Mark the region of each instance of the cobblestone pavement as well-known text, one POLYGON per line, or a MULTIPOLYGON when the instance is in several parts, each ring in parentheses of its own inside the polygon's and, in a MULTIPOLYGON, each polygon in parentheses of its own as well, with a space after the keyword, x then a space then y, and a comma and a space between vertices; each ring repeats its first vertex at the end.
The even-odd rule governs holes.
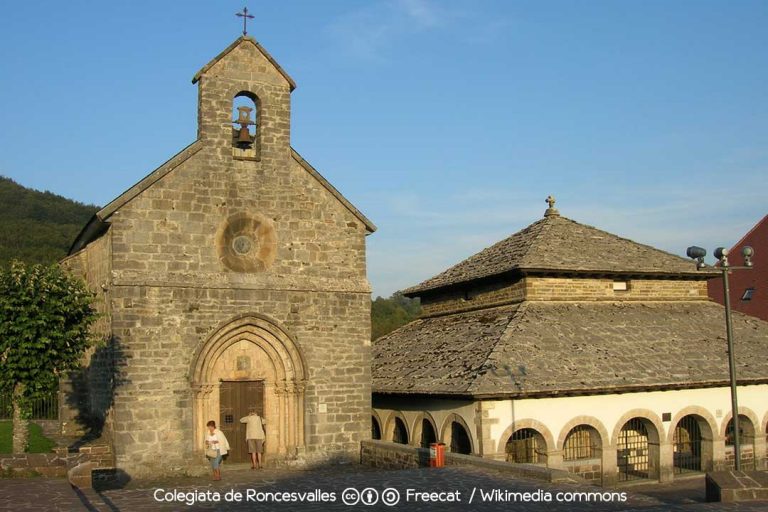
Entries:
POLYGON ((667 484, 649 484, 611 489, 571 485, 554 485, 530 480, 514 479, 505 474, 491 470, 468 467, 387 471, 355 466, 304 471, 231 469, 224 468, 222 482, 210 482, 207 477, 188 477, 149 481, 131 481, 122 488, 102 491, 72 489, 64 479, 0 479, 0 511, 113 511, 260 510, 293 511, 382 511, 494 511, 509 510, 557 512, 574 510, 659 512, 664 511, 768 511, 768 502, 732 504, 704 503, 703 477, 667 484), (316 490, 334 495, 336 502, 282 503, 247 502, 248 492, 258 498, 264 493, 310 493, 316 490), (512 495, 505 501, 487 501, 482 498, 495 489, 513 492, 530 492, 536 497, 550 501, 530 502, 515 501, 512 495), (408 499, 407 489, 423 492, 447 492, 447 496, 457 496, 461 502, 433 503, 408 499), (183 498, 174 502, 159 502, 153 497, 157 493, 163 498, 174 491, 188 494, 190 498, 220 493, 220 502, 200 501, 188 506, 183 498), (627 501, 600 502, 600 495, 627 492, 627 501), (399 503, 390 507, 381 501, 393 498, 394 493, 383 493, 386 488, 395 488, 401 497, 399 503), (590 503, 567 501, 585 492, 599 493, 590 503), (229 491, 242 492, 239 501, 226 501, 229 491), (359 499, 356 505, 349 506, 342 503, 343 496, 352 501, 359 499), (354 492, 343 493, 349 487, 362 491, 362 496, 354 492), (368 506, 362 501, 378 499, 378 503, 368 506))

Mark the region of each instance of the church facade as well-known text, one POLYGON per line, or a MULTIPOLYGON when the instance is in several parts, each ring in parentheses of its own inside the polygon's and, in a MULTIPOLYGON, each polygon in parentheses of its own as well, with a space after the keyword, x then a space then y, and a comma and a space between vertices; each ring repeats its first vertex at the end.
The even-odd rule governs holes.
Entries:
POLYGON ((376 227, 291 147, 290 140, 290 103, 294 82, 261 45, 249 37, 241 37, 194 75, 198 93, 198 139, 99 211, 80 234, 62 265, 85 279, 99 295, 101 344, 92 351, 79 384, 70 386, 72 410, 63 417, 65 425, 75 426, 75 416, 97 422, 113 448, 117 467, 132 475, 167 473, 201 466, 205 423, 213 419, 227 435, 232 446, 230 461, 246 461, 244 431, 238 419, 255 409, 266 419, 266 458, 273 463, 300 464, 357 458, 360 440, 370 437, 370 288, 366 276, 366 238, 376 227))
MULTIPOLYGON (((606 485, 637 479, 668 481, 681 474, 732 467, 734 454, 726 338, 723 307, 707 298, 707 281, 718 274, 699 270, 693 262, 562 217, 551 203, 543 219, 403 293, 422 299, 422 317, 373 342, 373 437, 418 446, 444 441, 450 451, 517 463, 534 464, 571 471, 594 483, 606 485)), ((765 469, 768 428, 768 322, 734 312, 742 467, 765 469)))

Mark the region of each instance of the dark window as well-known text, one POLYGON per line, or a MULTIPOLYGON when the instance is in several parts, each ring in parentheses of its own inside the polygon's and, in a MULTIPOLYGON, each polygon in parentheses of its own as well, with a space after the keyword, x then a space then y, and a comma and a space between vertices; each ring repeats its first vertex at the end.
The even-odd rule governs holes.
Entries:
POLYGON ((754 293, 755 289, 750 287, 745 290, 743 296, 742 294, 741 300, 746 301, 751 301, 754 293))
POLYGON ((408 444, 408 437, 407 430, 403 421, 399 418, 395 418, 393 436, 393 442, 403 444, 408 444))
POLYGON ((468 433, 460 423, 454 421, 451 425, 451 451, 456 453, 471 455, 471 444, 468 433))
POLYGON ((381 430, 378 422, 376 418, 377 417, 372 416, 372 439, 376 440, 380 440, 381 438, 381 430))
POLYGON ((424 448, 429 448, 431 444, 436 442, 436 434, 431 422, 427 419, 425 417, 422 422, 421 446, 424 448))

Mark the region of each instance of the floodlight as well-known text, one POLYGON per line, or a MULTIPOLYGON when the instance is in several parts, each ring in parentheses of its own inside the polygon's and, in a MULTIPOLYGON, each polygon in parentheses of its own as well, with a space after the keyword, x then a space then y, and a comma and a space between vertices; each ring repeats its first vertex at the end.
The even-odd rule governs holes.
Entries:
POLYGON ((750 246, 744 246, 741 251, 744 261, 744 265, 748 267, 752 267, 752 263, 751 259, 754 254, 754 249, 750 246))
POLYGON ((716 259, 721 260, 729 255, 729 250, 723 247, 719 247, 714 251, 714 255, 716 259))
POLYGON ((706 249, 696 246, 688 247, 686 253, 689 258, 696 259, 704 258, 707 252, 706 249))

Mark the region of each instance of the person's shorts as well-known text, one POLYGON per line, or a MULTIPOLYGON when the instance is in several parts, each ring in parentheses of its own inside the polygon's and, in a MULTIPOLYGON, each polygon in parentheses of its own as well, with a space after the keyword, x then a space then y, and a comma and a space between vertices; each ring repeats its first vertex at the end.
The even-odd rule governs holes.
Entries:
POLYGON ((247 439, 248 451, 250 453, 263 453, 263 449, 264 439, 247 439))
POLYGON ((221 464, 223 459, 223 455, 221 455, 220 450, 217 450, 218 455, 214 458, 209 459, 212 469, 217 469, 219 468, 221 464))

